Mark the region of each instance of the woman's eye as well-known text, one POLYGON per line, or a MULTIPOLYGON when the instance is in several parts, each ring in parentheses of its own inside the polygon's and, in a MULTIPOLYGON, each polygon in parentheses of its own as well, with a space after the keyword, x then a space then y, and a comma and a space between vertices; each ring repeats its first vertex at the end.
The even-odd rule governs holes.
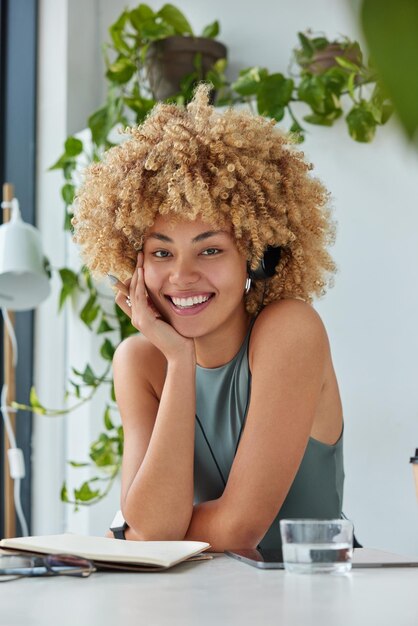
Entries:
POLYGON ((164 250, 158 250, 154 252, 153 251, 153 256, 155 256, 157 258, 165 258, 170 254, 168 251, 164 250))
POLYGON ((212 256, 217 254, 221 252, 221 250, 216 248, 208 248, 202 252, 203 255, 212 256))

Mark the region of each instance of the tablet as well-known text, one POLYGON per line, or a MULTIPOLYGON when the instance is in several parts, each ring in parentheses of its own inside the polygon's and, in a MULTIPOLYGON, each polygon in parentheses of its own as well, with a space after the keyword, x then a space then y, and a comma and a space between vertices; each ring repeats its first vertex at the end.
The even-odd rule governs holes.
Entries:
MULTIPOLYGON (((365 548, 355 548, 353 552, 353 557, 352 568, 359 568, 398 567, 418 567, 418 558, 414 557, 410 558, 396 554, 375 549, 365 548)), ((283 558, 281 549, 273 550, 264 549, 247 549, 224 551, 227 555, 243 562, 249 565, 262 569, 284 569, 283 558)))

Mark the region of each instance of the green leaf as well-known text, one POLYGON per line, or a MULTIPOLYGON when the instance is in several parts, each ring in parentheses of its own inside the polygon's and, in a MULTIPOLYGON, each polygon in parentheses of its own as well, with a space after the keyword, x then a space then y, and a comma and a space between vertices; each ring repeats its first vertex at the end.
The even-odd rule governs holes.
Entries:
POLYGON ((78 277, 76 273, 72 270, 68 268, 61 268, 59 269, 59 273, 61 280, 62 284, 67 286, 73 288, 78 286, 78 277))
POLYGON ((105 316, 103 315, 98 328, 96 332, 98 334, 100 334, 115 330, 112 326, 109 325, 105 316))
POLYGON ((109 339, 105 339, 100 349, 100 353, 102 357, 106 360, 112 361, 115 350, 115 346, 111 343, 109 339))
POLYGON ((118 443, 117 448, 119 456, 122 458, 123 454, 124 442, 124 437, 123 426, 121 425, 117 428, 118 438, 118 443))
POLYGON ((47 413, 47 409, 40 403, 35 387, 32 386, 30 390, 29 400, 31 408, 36 409, 35 413, 39 414, 45 414, 47 413))
POLYGON ((65 178, 69 179, 73 170, 74 170, 76 166, 76 162, 75 157, 79 155, 83 150, 83 143, 78 139, 70 135, 65 142, 64 147, 64 152, 54 164, 48 168, 48 171, 59 169, 65 170, 65 178))
POLYGON ((268 69, 257 67, 251 67, 240 71, 237 80, 230 85, 232 89, 241 95, 248 96, 257 94, 259 88, 262 80, 266 79, 268 75, 268 69))
POLYGON ((144 119, 152 108, 156 105, 156 101, 152 99, 147 99, 140 97, 123 97, 124 104, 132 110, 137 114, 137 121, 138 123, 144 119))
POLYGON ((70 157, 74 157, 80 155, 83 150, 83 142, 79 139, 71 136, 66 139, 65 144, 65 154, 70 157))
POLYGON ((114 444, 112 438, 109 438, 107 434, 101 433, 98 439, 91 445, 90 450, 89 456, 98 467, 114 466, 117 462, 117 459, 115 457, 115 453, 114 444))
POLYGON ((381 84, 377 83, 376 84, 372 94, 368 107, 377 123, 382 125, 386 123, 391 116, 394 110, 393 104, 389 99, 386 92, 383 88, 381 84))
POLYGON ((87 287, 90 291, 94 291, 94 287, 91 275, 89 269, 85 266, 83 266, 81 272, 84 279, 87 287))
POLYGON ((322 115, 318 114, 311 114, 304 116, 304 120, 309 123, 317 125, 326 126, 332 126, 335 120, 335 118, 322 115))
POLYGON ((59 271, 60 279, 61 277, 62 286, 59 298, 59 311, 61 310, 67 298, 79 287, 78 280, 78 276, 71 270, 67 268, 61 268, 59 271))
POLYGON ((110 393, 110 397, 113 402, 116 402, 116 398, 114 386, 114 382, 112 381, 110 393))
POLYGON ((273 118, 280 122, 284 115, 284 108, 289 102, 293 94, 294 83, 292 79, 287 79, 280 73, 268 75, 261 83, 257 95, 257 105, 259 114, 273 118))
POLYGON ((74 489, 74 495, 76 500, 83 502, 87 502, 92 500, 96 498, 99 494, 101 490, 94 490, 94 491, 90 488, 89 481, 85 481, 79 489, 74 489))
POLYGON ((69 497, 68 496, 68 491, 66 485, 66 483, 64 482, 61 489, 60 496, 61 501, 64 502, 69 503, 70 501, 69 497))
POLYGON ((158 14, 165 22, 173 27, 176 34, 183 35, 185 34, 194 35, 192 28, 190 24, 182 12, 173 5, 171 4, 166 4, 160 10, 158 14))
POLYGON ((302 143, 305 139, 304 133, 305 131, 304 130, 296 120, 294 120, 294 121, 290 128, 290 132, 293 134, 293 138, 296 143, 302 143))
POLYGON ((348 70, 356 72, 359 72, 360 68, 359 66, 345 58, 340 56, 336 56, 335 59, 339 66, 348 70))
POLYGON ((124 10, 115 23, 112 24, 109 28, 109 33, 115 48, 118 52, 130 53, 130 48, 125 40, 123 35, 127 22, 129 18, 129 12, 124 10))
POLYGON ((113 430, 114 428, 113 421, 112 423, 111 417, 111 413, 110 408, 107 404, 104 414, 104 423, 106 430, 113 430))
POLYGON ((90 463, 77 462, 73 461, 68 461, 68 464, 72 467, 77 468, 86 467, 90 466, 90 463))
POLYGON ((115 314, 119 324, 120 340, 121 341, 129 336, 133 335, 138 333, 138 331, 131 323, 130 317, 125 314, 120 307, 119 308, 115 303, 114 308, 114 314, 115 314))
POLYGON ((91 330, 91 324, 96 318, 99 312, 101 307, 97 303, 97 297, 95 294, 91 294, 86 303, 82 309, 80 313, 80 318, 91 330))
POLYGON ((137 69, 135 64, 129 57, 120 56, 116 61, 109 66, 106 73, 106 77, 112 82, 118 85, 126 84, 130 80, 137 69))
POLYGON ((203 61, 202 57, 202 53, 198 52, 194 55, 193 62, 193 66, 197 73, 198 73, 199 77, 201 77, 202 71, 202 65, 203 61))
POLYGON ((71 380, 69 381, 73 388, 75 397, 79 399, 81 398, 81 394, 80 387, 78 384, 71 380))
POLYGON ((64 218, 63 227, 64 231, 66 231, 71 232, 73 227, 71 221, 73 217, 73 213, 70 211, 68 211, 68 207, 64 214, 64 218))
POLYGON ((314 53, 315 49, 310 39, 301 32, 298 32, 298 37, 304 53, 307 58, 308 58, 312 57, 313 53, 314 53))
POLYGON ((374 137, 376 128, 376 122, 366 103, 364 101, 359 104, 354 106, 349 113, 346 118, 350 136, 357 141, 365 143, 371 142, 374 137))
POLYGON ((75 187, 73 184, 67 183, 61 188, 61 195, 66 205, 72 205, 74 201, 75 191, 75 187))
POLYGON ((227 64, 227 60, 226 58, 223 58, 219 59, 213 64, 212 69, 218 73, 221 74, 225 72, 227 64))
MULTIPOLYGON (((142 27, 142 35, 145 40, 154 41, 166 38, 175 34, 175 29, 169 24, 164 22, 158 23, 150 20, 144 23, 142 27)), ((143 62, 145 58, 144 55, 141 55, 143 62)))
POLYGON ((347 87, 349 94, 353 101, 354 99, 355 101, 355 91, 354 93, 355 87, 355 80, 357 75, 354 72, 349 75, 347 82, 347 87))
POLYGON ((342 92, 347 85, 348 80, 346 72, 341 68, 335 66, 323 72, 321 79, 320 79, 325 88, 326 92, 330 92, 335 95, 340 96, 342 92))
POLYGON ((322 112, 323 106, 323 102, 325 98, 325 86, 320 77, 309 75, 303 78, 298 88, 298 96, 301 101, 308 103, 315 112, 322 112))
POLYGON ((141 4, 129 12, 129 20, 135 30, 136 30, 140 33, 142 32, 142 28, 145 22, 150 21, 154 19, 156 15, 149 5, 141 4))
POLYGON ((336 72, 319 76, 307 75, 302 80, 298 89, 298 95, 299 99, 308 104, 312 109, 315 114, 331 118, 341 116, 341 110, 340 101, 338 95, 341 86, 339 83, 338 75, 336 72))
POLYGON ((330 42, 327 38, 322 36, 318 36, 311 39, 311 42, 315 50, 321 50, 327 47, 330 43, 330 42))
POLYGON ((212 23, 208 25, 203 29, 202 34, 201 36, 204 37, 209 38, 213 38, 217 37, 220 31, 219 23, 217 20, 212 23))
POLYGON ((75 167, 75 159, 72 157, 68 157, 64 152, 53 165, 48 168, 48 171, 52 171, 54 170, 61 169, 63 170, 71 166, 73 171, 75 167))
POLYGON ((418 61, 418 2, 414 0, 399 0, 395 2, 391 0, 363 0, 361 14, 362 24, 373 63, 385 86, 407 135, 412 139, 418 128, 418 73, 416 69, 418 61))
POLYGON ((64 163, 62 168, 63 170, 64 178, 69 181, 72 180, 72 176, 74 171, 75 171, 77 164, 75 158, 70 158, 64 163))
POLYGON ((82 378, 83 382, 90 386, 96 386, 97 382, 97 377, 94 373, 91 367, 87 364, 83 373, 82 374, 82 378))
POLYGON ((107 105, 98 110, 93 113, 88 119, 88 126, 91 130, 93 142, 97 145, 103 145, 106 141, 107 136, 112 127, 112 124, 109 118, 109 111, 107 105))
POLYGON ((219 90, 220 89, 225 85, 225 81, 223 76, 220 76, 217 72, 213 70, 210 70, 206 73, 205 78, 205 82, 207 82, 211 84, 215 90, 219 90))

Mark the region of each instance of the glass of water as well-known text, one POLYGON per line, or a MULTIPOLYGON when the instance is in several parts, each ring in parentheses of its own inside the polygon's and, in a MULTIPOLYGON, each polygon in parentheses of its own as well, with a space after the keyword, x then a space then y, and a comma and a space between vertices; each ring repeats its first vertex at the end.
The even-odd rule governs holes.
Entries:
POLYGON ((333 573, 344 574, 351 571, 353 547, 353 525, 351 521, 343 519, 324 520, 308 519, 282 519, 280 523, 282 542, 283 559, 286 571, 297 573, 333 573))

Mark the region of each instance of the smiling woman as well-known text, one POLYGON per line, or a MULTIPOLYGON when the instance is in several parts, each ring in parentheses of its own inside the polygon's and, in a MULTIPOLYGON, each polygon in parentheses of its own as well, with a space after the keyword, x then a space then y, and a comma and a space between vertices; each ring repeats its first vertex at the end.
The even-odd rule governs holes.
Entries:
POLYGON ((313 296, 322 294, 335 268, 326 248, 334 234, 327 204, 327 194, 289 138, 264 119, 230 109, 221 115, 208 105, 208 88, 200 85, 192 103, 185 109, 172 105, 158 105, 141 127, 130 129, 131 138, 108 152, 103 162, 89 166, 78 200, 74 221, 75 235, 86 263, 97 276, 108 272, 121 277, 115 299, 141 333, 122 342, 114 356, 115 391, 124 429, 124 448, 121 503, 125 524, 114 531, 131 540, 193 539, 208 541, 216 551, 241 547, 278 547, 280 543, 279 520, 283 517, 335 518, 341 515, 343 480, 342 443, 342 409, 326 333, 321 320, 310 304, 313 296))

